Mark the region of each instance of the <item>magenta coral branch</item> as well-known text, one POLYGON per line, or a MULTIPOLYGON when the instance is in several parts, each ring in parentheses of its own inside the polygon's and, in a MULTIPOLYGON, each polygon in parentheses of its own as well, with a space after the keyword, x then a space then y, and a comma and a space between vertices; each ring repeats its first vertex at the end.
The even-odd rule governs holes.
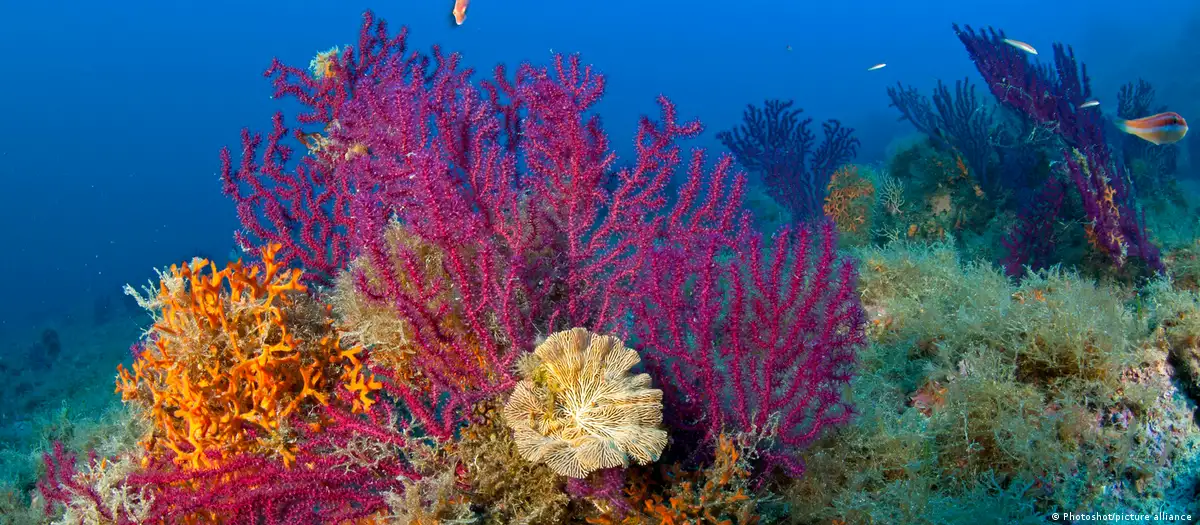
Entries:
POLYGON ((351 181, 331 177, 326 167, 306 156, 292 169, 287 168, 293 151, 281 142, 288 132, 280 113, 273 120, 274 129, 268 136, 261 164, 255 162, 256 153, 262 143, 262 136, 243 131, 243 153, 239 167, 235 171, 228 148, 221 152, 224 192, 234 200, 245 232, 239 232, 238 239, 243 249, 266 242, 282 244, 279 260, 284 264, 297 264, 307 270, 305 275, 327 285, 348 260, 350 220, 347 210, 351 193, 351 181))
MULTIPOLYGON (((289 468, 272 458, 253 456, 233 458, 214 468, 197 471, 180 471, 169 458, 153 461, 142 471, 128 476, 122 483, 135 494, 140 493, 148 507, 146 516, 130 515, 132 509, 108 504, 102 500, 94 488, 85 484, 86 475, 76 470, 76 459, 57 443, 52 454, 46 454, 47 476, 39 484, 50 516, 54 505, 70 505, 85 497, 106 522, 123 525, 137 523, 172 523, 201 516, 216 517, 227 523, 277 523, 286 524, 337 523, 369 516, 387 508, 383 494, 404 491, 403 480, 421 478, 416 472, 400 463, 396 457, 356 458, 373 464, 354 465, 355 458, 347 458, 334 453, 336 446, 343 450, 361 427, 348 426, 322 435, 321 439, 308 442, 297 457, 298 468, 289 468)), ((98 458, 90 458, 93 473, 102 468, 98 458)))
MULTIPOLYGON (((304 266, 307 278, 329 285, 332 278, 349 260, 351 221, 348 208, 358 183, 351 172, 337 168, 332 155, 343 155, 341 150, 304 156, 292 166, 292 148, 283 142, 290 132, 304 141, 304 134, 301 129, 288 130, 281 113, 276 115, 264 149, 261 135, 244 130, 242 136, 242 158, 236 170, 228 148, 221 152, 223 190, 236 203, 238 215, 244 229, 237 237, 243 247, 267 243, 281 243, 284 247, 279 256, 282 263, 304 266)), ((296 116, 299 124, 320 124, 329 129, 340 117, 341 109, 361 85, 370 85, 397 67, 404 69, 423 69, 429 61, 415 53, 406 54, 406 28, 390 38, 384 21, 375 22, 372 14, 366 12, 358 45, 332 54, 326 71, 319 75, 311 74, 308 70, 285 65, 275 59, 264 75, 272 79, 276 98, 293 97, 306 109, 296 116)))
MULTIPOLYGON (((77 473, 76 466, 77 459, 74 454, 66 452, 61 442, 55 441, 52 452, 43 454, 43 460, 46 471, 44 478, 38 481, 37 486, 45 502, 45 514, 50 515, 55 504, 70 507, 76 498, 84 498, 92 503, 103 519, 119 523, 132 523, 121 516, 115 516, 102 501, 94 488, 83 483, 76 478, 77 473)), ((94 456, 91 461, 95 463, 94 456)))
POLYGON ((331 405, 326 411, 330 423, 318 431, 302 431, 297 436, 299 445, 294 466, 288 467, 273 457, 245 456, 224 459, 218 467, 202 470, 181 471, 167 457, 152 461, 146 469, 127 478, 129 486, 149 491, 153 496, 148 522, 175 522, 200 516, 217 516, 228 523, 338 523, 370 516, 387 508, 385 494, 403 494, 407 480, 416 481, 422 477, 400 452, 410 445, 409 437, 392 426, 393 421, 379 405, 367 418, 343 412, 331 405), (369 442, 375 454, 367 454, 360 444, 369 442))
POLYGON ((295 116, 300 124, 327 124, 339 118, 339 108, 354 95, 354 91, 360 82, 369 85, 378 80, 381 75, 398 68, 406 70, 413 68, 424 69, 428 64, 428 59, 415 52, 407 53, 407 27, 402 27, 395 35, 389 36, 386 22, 382 20, 376 21, 373 13, 367 10, 364 14, 357 45, 335 52, 331 56, 327 72, 317 75, 307 69, 287 65, 275 58, 263 75, 271 79, 274 90, 274 98, 293 97, 307 109, 295 116))
MULTIPOLYGON (((730 184, 730 161, 722 160, 706 188, 702 154, 694 155, 689 178, 664 232, 665 188, 680 160, 675 140, 699 133, 700 123, 677 124, 674 107, 664 97, 662 124, 645 119, 639 127, 638 164, 617 174, 620 185, 612 192, 603 187, 614 157, 596 118, 585 114, 602 92, 603 77, 582 66, 577 58, 556 57, 555 76, 527 65, 519 68, 515 83, 499 77, 495 83, 516 99, 511 107, 529 108, 519 149, 526 162, 519 178, 516 160, 503 142, 499 119, 506 111, 490 111, 463 74, 452 69, 457 59, 437 60, 442 66, 428 79, 396 72, 372 90, 362 90, 343 112, 344 124, 334 137, 367 144, 372 154, 353 166, 371 180, 370 185, 393 193, 380 195, 406 229, 443 254, 437 276, 424 271, 412 247, 383 245, 386 216, 366 204, 356 214, 361 248, 377 268, 398 268, 400 273, 384 272, 377 287, 360 274, 357 286, 375 300, 390 305, 413 326, 414 343, 428 352, 422 367, 436 397, 462 391, 453 378, 468 377, 475 386, 507 383, 514 353, 504 348, 514 342, 530 342, 530 324, 549 330, 566 324, 619 327, 633 295, 632 285, 653 241, 670 234, 679 242, 703 229, 728 231, 741 198, 741 182, 730 184), (457 340, 437 323, 445 313, 428 309, 432 297, 454 295, 470 333, 470 342, 457 340), (482 353, 484 367, 462 370, 475 351, 482 353), (698 192, 709 189, 709 197, 692 211, 698 192)), ((422 394, 401 388, 395 394, 413 403, 414 414, 423 419, 433 418, 432 404, 416 399, 422 394)))
POLYGON ((170 472, 135 474, 127 481, 138 486, 151 486, 156 488, 153 511, 148 522, 169 522, 201 512, 212 512, 231 523, 295 523, 335 523, 368 516, 387 507, 381 494, 388 490, 403 490, 399 480, 374 474, 359 468, 345 468, 346 464, 329 455, 305 458, 302 468, 288 468, 267 458, 255 457, 237 458, 209 471, 183 474, 170 472))
MULTIPOLYGON (((438 246, 446 255, 447 269, 473 323, 480 322, 474 311, 500 312, 514 328, 523 324, 514 316, 515 297, 525 297, 532 308, 526 315, 551 329, 568 325, 613 326, 627 313, 633 275, 646 263, 644 248, 663 235, 685 236, 678 224, 695 197, 669 209, 665 191, 681 160, 676 142, 700 132, 699 122, 677 123, 674 106, 662 97, 662 122, 644 119, 639 126, 636 165, 616 173, 616 190, 605 189, 615 158, 597 118, 587 113, 602 93, 605 78, 582 64, 577 57, 557 57, 552 72, 523 64, 512 82, 500 77, 485 85, 486 98, 453 68, 456 59, 437 60, 442 66, 428 78, 395 73, 369 93, 364 89, 343 113, 343 129, 334 135, 366 144, 372 153, 368 166, 354 166, 371 178, 371 186, 395 191, 383 196, 400 221, 417 236, 438 246), (526 112, 515 157, 504 140, 516 107, 526 112), (513 100, 502 107, 488 106, 503 93, 513 100), (665 233, 663 220, 670 214, 674 231, 665 233), (552 292, 562 301, 546 302, 552 292), (534 252, 550 255, 531 259, 534 252), (479 275, 483 269, 496 275, 479 275)), ((730 189, 728 163, 712 176, 719 181, 701 213, 723 215, 713 220, 728 225, 741 198, 724 200, 730 189)), ((689 182, 706 176, 698 163, 689 174, 689 182)), ((411 298, 400 301, 405 310, 417 307, 411 298)), ((489 358, 497 348, 485 343, 489 358)), ((694 181, 687 191, 700 190, 694 181)), ((428 320, 432 316, 407 312, 428 320)))
POLYGON ((667 380, 664 390, 672 393, 667 415, 677 417, 672 426, 698 429, 711 438, 729 426, 743 430, 774 432, 775 446, 763 456, 771 463, 799 474, 796 452, 816 439, 823 430, 847 422, 852 415, 851 405, 843 397, 852 375, 856 350, 865 344, 863 309, 855 291, 856 273, 852 262, 836 263, 836 233, 828 222, 821 226, 821 244, 815 261, 811 259, 814 235, 809 226, 778 233, 771 249, 765 249, 744 218, 737 239, 712 242, 702 249, 670 248, 659 253, 654 270, 644 283, 649 300, 639 311, 638 342, 646 348, 645 361, 654 374, 667 380), (724 254, 733 260, 724 266, 714 262, 724 254))

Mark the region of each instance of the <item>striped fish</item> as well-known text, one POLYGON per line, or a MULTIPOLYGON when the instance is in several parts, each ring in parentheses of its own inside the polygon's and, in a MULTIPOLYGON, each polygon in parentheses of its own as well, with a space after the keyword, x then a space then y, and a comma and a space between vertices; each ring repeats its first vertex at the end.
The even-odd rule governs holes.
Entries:
POLYGON ((1176 143, 1186 135, 1188 128, 1186 121, 1182 116, 1174 112, 1165 112, 1141 118, 1130 120, 1118 120, 1114 122, 1121 131, 1131 134, 1157 145, 1176 143))
POLYGON ((451 14, 455 25, 461 25, 464 23, 466 16, 466 12, 469 4, 469 0, 456 0, 451 14))

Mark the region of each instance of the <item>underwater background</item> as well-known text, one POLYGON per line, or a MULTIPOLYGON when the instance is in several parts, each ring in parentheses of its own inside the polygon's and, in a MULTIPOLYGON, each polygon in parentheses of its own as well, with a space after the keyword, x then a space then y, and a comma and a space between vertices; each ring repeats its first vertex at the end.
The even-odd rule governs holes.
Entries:
POLYGON ((11 71, 0 90, 10 125, 0 128, 0 271, 0 523, 1028 523, 1097 521, 1091 513, 1191 522, 1200 511, 1200 433, 1193 415, 1200 390, 1200 145, 1152 120, 1140 137, 1125 123, 1165 113, 1200 115, 1200 6, 1188 1, 660 2, 474 2, 456 25, 453 2, 0 2, 0 41, 11 71), (278 179, 256 189, 276 112, 283 112, 290 157, 276 174, 361 184, 312 209, 341 225, 316 243, 305 238, 298 210, 270 212, 270 199, 289 195, 278 179), (469 78, 414 61, 364 63, 359 32, 366 9, 388 24, 385 40, 408 27, 406 56, 456 53, 469 78), (299 71, 283 94, 263 74, 274 58, 299 71), (586 66, 605 76, 601 99, 593 77, 563 80, 556 69, 586 66), (265 136, 245 171, 242 128, 265 136), (490 100, 498 63, 514 88, 490 100), (585 123, 594 114, 609 142, 600 144, 585 123), (301 258, 289 243, 331 247, 301 258), (575 407, 583 389, 604 410, 575 407))

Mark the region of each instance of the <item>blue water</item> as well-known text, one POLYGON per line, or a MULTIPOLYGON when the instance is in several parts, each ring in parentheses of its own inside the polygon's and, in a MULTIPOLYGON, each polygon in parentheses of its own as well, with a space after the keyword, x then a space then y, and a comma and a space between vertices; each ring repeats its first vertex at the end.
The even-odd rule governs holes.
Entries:
MULTIPOLYGON (((928 90, 935 80, 974 76, 973 68, 949 27, 952 22, 996 26, 1048 51, 1050 41, 1071 42, 1088 63, 1098 93, 1110 93, 1133 77, 1148 78, 1168 102, 1192 103, 1184 87, 1196 70, 1179 52, 1181 28, 1194 8, 1188 1, 1122 2, 1012 0, 1008 1, 834 2, 590 2, 474 1, 464 26, 450 27, 447 2, 218 2, 4 2, 0 7, 0 48, 5 50, 5 73, 0 92, 8 119, 0 129, 0 225, 0 243, 8 256, 0 258, 0 274, 10 277, 0 293, 0 334, 89 297, 152 277, 149 268, 200 253, 227 254, 236 221, 231 203, 221 195, 216 175, 219 148, 237 145, 241 126, 264 127, 279 108, 261 74, 274 55, 290 63, 307 63, 314 51, 353 41, 361 12, 370 7, 393 25, 409 25, 413 45, 422 50, 435 43, 463 53, 465 62, 489 73, 494 64, 547 59, 551 50, 578 52, 609 75, 609 89, 599 108, 619 153, 625 153, 638 115, 655 111, 654 96, 664 92, 677 103, 683 115, 702 118, 711 131, 736 125, 745 104, 768 98, 792 98, 818 120, 835 116, 856 129, 864 143, 858 160, 881 159, 891 138, 911 131, 888 106, 885 89, 899 81, 928 90), (870 74, 864 69, 882 61, 890 65, 870 74)), ((711 132, 698 142, 716 147, 711 132)))

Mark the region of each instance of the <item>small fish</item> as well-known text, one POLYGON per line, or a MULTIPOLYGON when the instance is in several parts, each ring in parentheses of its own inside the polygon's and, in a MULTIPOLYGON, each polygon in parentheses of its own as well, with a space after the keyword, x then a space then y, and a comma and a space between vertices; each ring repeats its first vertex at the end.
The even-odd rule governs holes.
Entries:
POLYGON ((792 51, 793 49, 791 45, 787 45, 786 48, 787 51, 792 51))
POLYGON ((1024 42, 1012 39, 1006 38, 1002 41, 1008 44, 1021 50, 1034 55, 1038 55, 1038 51, 1032 46, 1024 42))
POLYGON ((1099 106, 1100 102, 1097 100, 1089 100, 1079 105, 1078 108, 1081 109, 1089 108, 1099 106))
POLYGON ((867 71, 873 71, 878 70, 884 68, 888 64, 884 63, 879 63, 867 69, 867 71))
POLYGON ((453 19, 456 25, 461 25, 464 23, 469 2, 469 0, 455 0, 455 3, 452 12, 453 19))
POLYGON ((1179 141, 1186 135, 1188 128, 1186 121, 1181 115, 1173 112, 1166 112, 1131 120, 1113 120, 1120 131, 1139 137, 1156 145, 1170 144, 1179 141))

